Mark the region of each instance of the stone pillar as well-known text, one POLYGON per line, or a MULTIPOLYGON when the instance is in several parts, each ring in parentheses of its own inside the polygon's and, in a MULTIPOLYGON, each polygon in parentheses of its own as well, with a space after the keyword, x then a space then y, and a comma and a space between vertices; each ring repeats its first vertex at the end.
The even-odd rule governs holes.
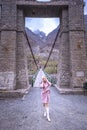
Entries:
POLYGON ((0 34, 1 34, 0 39, 0 89, 4 89, 4 88, 8 90, 11 89, 15 89, 16 83, 16 4, 14 0, 2 0, 0 8, 0 29, 1 33, 0 34))
POLYGON ((0 1, 0 46, 1 44, 1 15, 2 11, 1 0, 0 1))
POLYGON ((58 70, 58 87, 63 88, 69 88, 70 86, 70 60, 69 55, 70 57, 69 52, 69 41, 68 26, 68 8, 66 7, 67 8, 63 8, 61 12, 60 23, 60 40, 59 55, 58 70))
MULTIPOLYGON (((1 51, 1 47, 2 49, 1 42, 1 15, 2 10, 1 6, 2 8, 1 4, 1 0, 0 1, 0 53, 1 51)), ((0 85, 0 88, 2 88, 2 85, 0 85)), ((0 81, 1 83, 1 79, 0 77, 0 81)), ((1 56, 1 52, 0 54, 1 56)))
POLYGON ((16 62, 17 62, 16 66, 17 70, 17 84, 16 89, 20 89, 27 88, 29 86, 28 75, 28 71, 27 67, 28 69, 27 64, 27 57, 25 49, 26 44, 26 40, 22 31, 26 30, 25 29, 25 21, 24 17, 23 10, 19 9, 17 11, 18 16, 17 17, 17 30, 18 28, 17 37, 17 52, 16 56, 17 60, 16 62))
POLYGON ((84 8, 83 4, 83 0, 70 0, 69 9, 69 34, 70 50, 70 60, 71 58, 70 62, 71 66, 70 65, 71 73, 71 86, 74 87, 82 87, 87 74, 86 56, 85 46, 84 39, 84 19, 83 6, 84 8))
POLYGON ((85 40, 86 52, 86 59, 87 57, 87 15, 84 16, 85 29, 85 40))

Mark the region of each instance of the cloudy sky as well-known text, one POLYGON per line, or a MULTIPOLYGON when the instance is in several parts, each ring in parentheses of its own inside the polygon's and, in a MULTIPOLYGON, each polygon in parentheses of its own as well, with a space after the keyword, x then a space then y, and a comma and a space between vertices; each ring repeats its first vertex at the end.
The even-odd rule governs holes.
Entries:
POLYGON ((46 35, 53 30, 59 25, 59 19, 57 18, 26 18, 26 22, 25 26, 29 28, 30 30, 34 31, 40 29, 38 30, 42 31, 46 33, 46 35))
MULTIPOLYGON (((57 18, 26 18, 25 21, 25 26, 29 28, 30 30, 34 31, 39 29, 41 31, 45 32, 47 36, 48 34, 49 33, 56 28, 59 24, 59 19, 57 18)), ((87 0, 84 0, 85 2, 84 14, 87 14, 87 0)), ((42 0, 36 0, 39 1, 44 1, 42 0)), ((49 0, 44 0, 45 2, 49 0)))

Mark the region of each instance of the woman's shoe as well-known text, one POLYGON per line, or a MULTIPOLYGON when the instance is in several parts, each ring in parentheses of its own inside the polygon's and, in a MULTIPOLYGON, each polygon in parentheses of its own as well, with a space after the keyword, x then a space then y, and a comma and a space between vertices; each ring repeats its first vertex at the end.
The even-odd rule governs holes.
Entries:
POLYGON ((51 120, 48 116, 47 119, 50 123, 51 121, 51 120))
POLYGON ((46 117, 47 113, 46 115, 46 111, 44 111, 44 117, 46 117))

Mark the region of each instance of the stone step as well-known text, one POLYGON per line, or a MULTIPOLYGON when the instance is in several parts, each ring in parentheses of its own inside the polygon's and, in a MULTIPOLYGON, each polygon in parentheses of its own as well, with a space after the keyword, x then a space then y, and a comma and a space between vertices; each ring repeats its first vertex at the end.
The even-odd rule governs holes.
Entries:
POLYGON ((22 89, 12 90, 0 90, 0 99, 7 98, 20 98, 27 94, 30 88, 30 87, 26 89, 22 89))
MULTIPOLYGON (((55 86, 58 90, 60 94, 72 94, 81 95, 79 94, 83 95, 84 93, 84 92, 83 88, 61 88, 56 85, 55 86)), ((86 93, 85 92, 85 94, 86 94, 86 93)))

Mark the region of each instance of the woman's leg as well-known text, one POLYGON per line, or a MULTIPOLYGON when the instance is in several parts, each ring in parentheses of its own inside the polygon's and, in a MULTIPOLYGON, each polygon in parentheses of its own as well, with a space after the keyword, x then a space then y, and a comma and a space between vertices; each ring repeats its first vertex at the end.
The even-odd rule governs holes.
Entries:
POLYGON ((45 104, 47 117, 48 121, 51 121, 49 114, 49 103, 47 103, 45 104))
POLYGON ((46 117, 46 108, 45 103, 43 103, 44 111, 44 117, 46 117))

